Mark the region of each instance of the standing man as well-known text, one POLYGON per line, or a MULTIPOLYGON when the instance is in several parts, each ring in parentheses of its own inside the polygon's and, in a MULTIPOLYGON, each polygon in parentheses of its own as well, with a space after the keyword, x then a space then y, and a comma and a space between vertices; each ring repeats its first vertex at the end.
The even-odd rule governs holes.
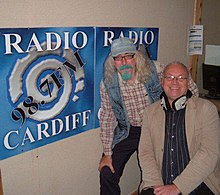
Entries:
POLYGON ((147 60, 141 52, 136 50, 136 47, 132 41, 128 38, 124 37, 124 38, 115 39, 112 43, 111 48, 111 52, 105 63, 104 72, 104 77, 100 85, 101 103, 100 119, 101 135, 101 139, 103 146, 103 155, 100 161, 99 167, 100 175, 100 194, 105 195, 119 195, 120 193, 119 181, 124 169, 125 165, 133 153, 137 150, 139 142, 143 111, 151 102, 158 100, 162 91, 154 63, 147 60))
POLYGON ((163 72, 162 83, 163 91, 161 100, 147 107, 144 113, 142 131, 139 148, 139 157, 143 180, 141 186, 141 195, 176 195, 180 194, 187 195, 207 195, 220 194, 220 173, 219 169, 220 165, 219 157, 220 143, 220 129, 218 113, 216 107, 209 101, 196 97, 192 97, 192 92, 188 90, 189 78, 189 73, 185 65, 179 62, 174 62, 167 65, 163 72))

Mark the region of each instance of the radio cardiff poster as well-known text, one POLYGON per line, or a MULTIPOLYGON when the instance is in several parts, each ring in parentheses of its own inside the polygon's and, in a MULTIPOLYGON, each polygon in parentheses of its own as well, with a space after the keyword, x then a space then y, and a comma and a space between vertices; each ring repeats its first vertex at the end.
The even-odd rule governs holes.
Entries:
POLYGON ((112 40, 116 38, 125 36, 131 38, 137 46, 144 45, 149 52, 151 59, 157 60, 158 40, 159 28, 139 28, 77 27, 65 27, 57 28, 53 28, 12 28, 0 29, 0 91, 1 97, 0 108, 0 160, 8 158, 22 153, 66 138, 99 127, 99 122, 98 118, 100 106, 100 99, 99 86, 102 78, 103 66, 105 60, 109 54, 112 40))
POLYGON ((85 131, 93 128, 93 122, 92 115, 94 107, 94 28, 90 27, 74 28, 32 28, 10 29, 0 29, 0 75, 1 104, 0 115, 0 126, 1 149, 0 158, 3 159, 50 143, 85 131))

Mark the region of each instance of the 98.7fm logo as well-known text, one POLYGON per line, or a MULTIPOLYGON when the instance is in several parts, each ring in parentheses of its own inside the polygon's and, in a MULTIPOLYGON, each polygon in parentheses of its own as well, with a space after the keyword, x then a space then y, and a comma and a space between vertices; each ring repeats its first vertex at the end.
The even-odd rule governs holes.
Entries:
MULTIPOLYGON (((11 116, 14 121, 21 121, 21 125, 23 125, 27 117, 38 121, 43 121, 52 118, 61 113, 69 101, 72 91, 73 73, 75 78, 75 86, 74 95, 72 99, 75 103, 79 98, 76 94, 84 89, 84 79, 85 77, 83 68, 84 64, 80 56, 78 51, 75 52, 71 49, 62 50, 61 48, 54 51, 47 51, 37 52, 35 47, 28 54, 28 55, 22 59, 18 59, 13 69, 9 78, 9 93, 13 104, 17 104, 17 107, 11 112, 11 116), (48 58, 44 60, 38 60, 42 57, 45 57, 50 55, 61 56, 64 62, 55 58, 48 58), (23 81, 26 88, 26 97, 19 101, 23 94, 23 81), (25 74, 26 80, 22 80, 25 74), (35 63, 33 67, 31 65, 35 63)), ((46 48, 46 43, 42 43, 42 48, 46 48)))

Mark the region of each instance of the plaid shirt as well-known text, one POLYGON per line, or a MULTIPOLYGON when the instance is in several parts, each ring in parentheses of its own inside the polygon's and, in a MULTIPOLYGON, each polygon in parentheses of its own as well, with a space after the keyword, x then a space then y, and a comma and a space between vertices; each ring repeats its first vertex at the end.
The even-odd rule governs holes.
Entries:
MULTIPOLYGON (((119 84, 121 92, 122 99, 124 103, 127 113, 129 122, 133 126, 142 126, 142 121, 144 110, 150 103, 147 92, 145 86, 136 80, 132 85, 127 82, 123 81, 119 74, 119 84)), ((100 123, 101 131, 100 135, 103 146, 103 151, 105 155, 112 155, 112 143, 114 135, 114 130, 117 125, 117 120, 112 109, 109 97, 104 86, 103 82, 101 82, 100 87, 101 102, 100 117, 100 123)), ((189 88, 194 95, 198 96, 198 89, 196 85, 190 77, 190 86, 189 88)), ((156 64, 157 69, 159 78, 161 78, 162 72, 164 66, 160 64, 156 64)))

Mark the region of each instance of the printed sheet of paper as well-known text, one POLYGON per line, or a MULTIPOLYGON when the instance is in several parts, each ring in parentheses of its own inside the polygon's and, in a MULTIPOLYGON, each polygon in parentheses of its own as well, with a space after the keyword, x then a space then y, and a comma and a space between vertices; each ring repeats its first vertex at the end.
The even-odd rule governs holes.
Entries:
POLYGON ((188 55, 202 55, 203 47, 203 25, 194 25, 189 27, 188 36, 188 45, 187 49, 188 51, 188 55))

